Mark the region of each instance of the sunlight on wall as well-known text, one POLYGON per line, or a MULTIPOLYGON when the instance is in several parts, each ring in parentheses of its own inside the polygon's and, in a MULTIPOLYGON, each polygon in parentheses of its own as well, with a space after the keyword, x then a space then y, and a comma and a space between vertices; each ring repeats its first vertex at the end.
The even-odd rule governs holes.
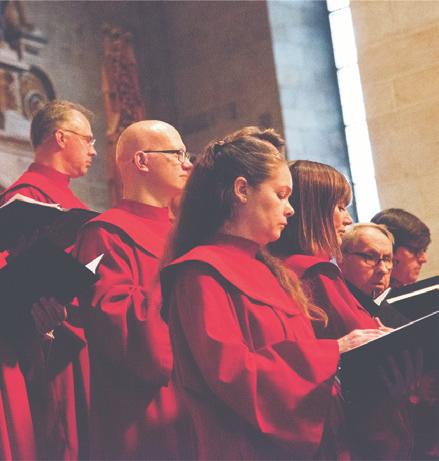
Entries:
POLYGON ((380 208, 371 148, 366 120, 366 116, 360 77, 357 61, 357 53, 349 0, 327 0, 327 5, 329 12, 329 17, 340 96, 348 150, 349 159, 359 221, 368 221, 380 208))

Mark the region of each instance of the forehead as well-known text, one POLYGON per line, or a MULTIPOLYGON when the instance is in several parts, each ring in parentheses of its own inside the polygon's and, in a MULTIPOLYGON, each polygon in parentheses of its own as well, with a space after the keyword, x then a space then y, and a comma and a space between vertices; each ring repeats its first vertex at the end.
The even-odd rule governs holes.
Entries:
POLYGON ((91 126, 89 120, 80 112, 75 110, 71 110, 68 114, 66 118, 66 122, 64 123, 68 123, 71 128, 73 128, 86 131, 91 132, 91 126))
POLYGON ((387 254, 392 253, 392 244, 390 240, 379 230, 370 228, 360 230, 355 243, 355 240, 353 246, 355 250, 360 251, 374 251, 378 253, 387 254))
POLYGON ((275 186, 279 185, 280 186, 287 186, 292 188, 292 179, 291 174, 288 167, 286 163, 281 163, 274 166, 272 170, 271 175, 266 182, 268 182, 275 186))
POLYGON ((172 127, 155 131, 150 131, 145 134, 145 141, 147 144, 147 148, 153 150, 184 150, 185 146, 183 142, 179 133, 172 127))

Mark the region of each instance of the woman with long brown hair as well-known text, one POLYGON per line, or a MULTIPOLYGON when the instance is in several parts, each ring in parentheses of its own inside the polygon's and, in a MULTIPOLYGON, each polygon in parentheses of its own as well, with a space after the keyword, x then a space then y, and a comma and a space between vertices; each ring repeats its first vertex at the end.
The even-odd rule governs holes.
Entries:
POLYGON ((288 201, 292 188, 291 177, 282 152, 283 140, 273 131, 247 127, 209 145, 196 163, 187 184, 170 249, 170 261, 162 272, 163 314, 169 323, 174 355, 175 380, 192 416, 195 432, 193 457, 197 459, 276 459, 347 458, 349 453, 340 453, 337 440, 325 440, 325 426, 334 423, 330 418, 338 397, 333 389, 340 352, 382 334, 378 329, 355 332, 339 340, 316 340, 310 320, 325 321, 326 315, 307 301, 297 280, 274 258, 265 251, 264 246, 279 237, 293 211, 288 201))
POLYGON ((326 338, 339 338, 356 328, 378 328, 379 325, 351 294, 342 277, 340 270, 334 261, 340 254, 341 237, 347 226, 353 223, 347 209, 352 197, 351 188, 344 175, 331 166, 313 161, 298 160, 289 164, 295 191, 289 200, 295 212, 279 239, 270 246, 272 253, 282 258, 285 264, 295 272, 305 283, 307 290, 314 303, 323 308, 328 317, 328 326, 316 325, 317 335, 326 338))
MULTIPOLYGON (((294 192, 290 198, 290 203, 295 212, 278 241, 271 244, 270 249, 273 254, 282 258, 286 266, 295 272, 303 282, 305 290, 311 301, 322 308, 328 317, 327 325, 315 321, 313 325, 317 337, 324 339, 339 339, 357 329, 368 329, 379 328, 383 331, 389 331, 362 306, 349 290, 335 261, 339 257, 343 234, 352 221, 347 209, 352 197, 351 188, 344 175, 331 166, 313 161, 298 160, 290 164, 294 192)), ((367 459, 404 459, 410 456, 412 446, 411 431, 401 411, 405 411, 404 403, 405 395, 397 395, 394 388, 385 402, 377 400, 370 405, 363 402, 356 407, 352 414, 351 424, 357 455, 367 459)), ((393 370, 398 374, 400 370, 393 370)))

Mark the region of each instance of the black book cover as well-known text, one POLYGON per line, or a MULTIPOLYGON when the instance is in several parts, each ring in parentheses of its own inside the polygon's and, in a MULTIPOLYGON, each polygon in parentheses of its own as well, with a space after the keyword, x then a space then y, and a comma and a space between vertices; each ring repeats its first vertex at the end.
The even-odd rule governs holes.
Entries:
POLYGON ((73 244, 80 226, 100 213, 93 211, 79 208, 65 209, 56 204, 47 204, 33 200, 18 193, 10 200, 0 208, 0 251, 19 248, 22 244, 36 241, 40 238, 45 238, 50 240, 60 247, 65 248, 73 244))
POLYGON ((392 289, 386 299, 388 303, 402 314, 411 320, 417 319, 439 310, 439 276, 435 276, 430 278, 421 280, 413 284, 407 285, 396 289, 392 289))
POLYGON ((380 369, 389 370, 388 356, 393 356, 399 367, 404 370, 404 364, 403 351, 409 351, 412 357, 416 357, 416 351, 420 349, 423 355, 423 372, 439 369, 439 312, 435 312, 420 319, 411 322, 379 338, 346 352, 341 355, 339 374, 344 397, 349 403, 364 402, 370 400, 376 402, 381 397, 385 397, 388 392, 385 388, 380 369))
POLYGON ((89 269, 64 251, 45 239, 40 239, 25 251, 14 258, 4 267, 0 271, 0 292, 3 300, 0 307, 3 326, 9 324, 7 319, 19 321, 30 317, 29 313, 32 304, 42 297, 54 297, 61 303, 66 304, 89 287, 97 280, 97 276, 89 269))

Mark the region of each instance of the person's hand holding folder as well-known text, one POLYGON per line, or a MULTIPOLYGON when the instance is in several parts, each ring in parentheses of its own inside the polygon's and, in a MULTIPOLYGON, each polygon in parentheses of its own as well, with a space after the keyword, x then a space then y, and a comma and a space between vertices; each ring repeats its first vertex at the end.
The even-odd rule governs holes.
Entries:
POLYGON ((347 352, 366 343, 370 341, 386 334, 387 332, 380 329, 355 329, 348 334, 337 340, 340 354, 347 352))
POLYGON ((45 335, 48 333, 53 331, 57 326, 61 325, 63 321, 67 319, 67 310, 65 306, 52 297, 47 298, 43 297, 36 302, 32 304, 31 313, 36 329, 41 335, 45 335))

